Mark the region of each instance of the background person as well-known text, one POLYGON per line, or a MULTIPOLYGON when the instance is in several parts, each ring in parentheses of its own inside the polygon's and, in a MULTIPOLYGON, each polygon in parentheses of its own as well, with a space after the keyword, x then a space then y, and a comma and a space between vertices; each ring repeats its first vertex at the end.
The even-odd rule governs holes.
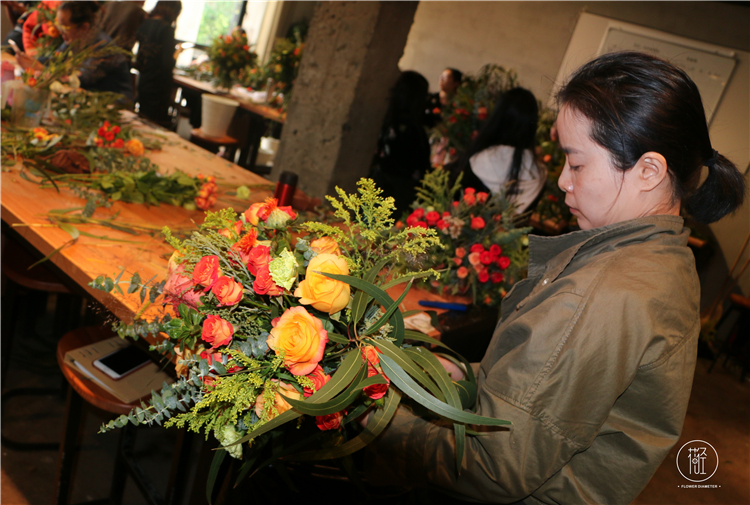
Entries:
POLYGON ((462 473, 456 474, 454 433, 447 423, 427 421, 401 408, 373 448, 380 464, 375 480, 413 485, 428 483, 435 489, 475 501, 498 503, 630 504, 643 489, 679 437, 686 412, 695 368, 699 330, 699 282, 680 211, 684 204, 700 222, 712 222, 741 206, 745 191, 743 176, 731 162, 712 148, 699 91, 684 71, 665 61, 640 53, 627 52, 604 55, 581 67, 559 93, 558 136, 567 158, 559 183, 573 214, 577 216, 582 230, 557 237, 530 237, 529 277, 516 285, 503 302, 501 319, 479 370, 477 413, 512 421, 512 428, 468 438, 462 473), (700 185, 702 167, 708 167, 708 178, 700 185))
POLYGON ((371 166, 370 176, 383 191, 384 196, 394 197, 397 210, 395 216, 407 211, 416 198, 416 187, 430 167, 430 146, 423 122, 423 108, 428 90, 428 82, 420 73, 412 71, 402 72, 391 93, 391 99, 378 141, 378 150, 371 166))
POLYGON ((538 107, 536 99, 530 91, 522 88, 512 88, 501 96, 492 113, 467 151, 453 168, 454 177, 463 172, 462 187, 471 187, 478 191, 497 193, 504 191, 509 201, 517 205, 517 213, 521 213, 530 207, 544 187, 547 174, 546 169, 537 163, 535 157, 536 132, 538 121, 538 107))
MULTIPOLYGON (((66 51, 70 46, 75 50, 79 50, 95 44, 104 44, 112 42, 111 38, 99 30, 97 22, 97 14, 99 10, 99 2, 89 1, 68 1, 61 3, 57 10, 56 21, 57 26, 63 38, 63 42, 56 52, 66 51)), ((132 80, 127 59, 122 55, 116 54, 105 58, 89 59, 84 62, 79 79, 83 89, 94 91, 107 91, 123 94, 126 100, 132 102, 134 98, 132 80)), ((16 54, 17 61, 22 68, 39 68, 47 59, 36 60, 24 53, 16 54)))
POLYGON ((175 28, 174 24, 182 9, 181 1, 159 1, 138 30, 137 39, 139 46, 135 67, 139 71, 138 86, 138 93, 139 113, 149 119, 165 127, 169 127, 171 122, 169 114, 169 108, 173 103, 173 71, 175 64, 175 28))

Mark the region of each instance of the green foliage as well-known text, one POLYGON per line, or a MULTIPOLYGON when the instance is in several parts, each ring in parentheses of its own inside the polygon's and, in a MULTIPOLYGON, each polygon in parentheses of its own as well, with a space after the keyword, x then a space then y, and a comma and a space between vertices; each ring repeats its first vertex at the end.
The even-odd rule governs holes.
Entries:
POLYGON ((460 173, 452 187, 449 185, 450 171, 439 169, 435 169, 427 172, 420 182, 420 186, 416 190, 416 207, 431 208, 440 213, 450 210, 452 204, 456 199, 456 195, 461 191, 461 181, 464 175, 460 173))
POLYGON ((318 222, 303 223, 303 228, 310 233, 331 237, 344 246, 347 252, 351 276, 357 276, 373 267, 377 261, 386 260, 385 264, 395 263, 408 257, 414 257, 439 244, 439 239, 435 231, 421 228, 409 228, 393 234, 394 219, 390 216, 395 208, 391 197, 381 198, 382 191, 369 179, 361 179, 358 183, 357 194, 348 194, 337 187, 338 198, 328 196, 327 198, 335 210, 334 215, 344 223, 344 230, 338 227, 318 222))

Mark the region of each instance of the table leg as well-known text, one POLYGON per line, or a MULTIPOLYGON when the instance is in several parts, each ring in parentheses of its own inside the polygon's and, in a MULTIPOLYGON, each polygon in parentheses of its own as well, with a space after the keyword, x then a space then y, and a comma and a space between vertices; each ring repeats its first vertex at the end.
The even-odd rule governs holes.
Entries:
POLYGON ((67 505, 72 487, 72 478, 75 467, 75 462, 78 451, 78 442, 80 433, 83 408, 83 399, 75 392, 73 388, 69 388, 68 391, 65 420, 63 431, 62 443, 60 449, 60 457, 58 465, 58 476, 56 490, 55 503, 58 505, 67 505))

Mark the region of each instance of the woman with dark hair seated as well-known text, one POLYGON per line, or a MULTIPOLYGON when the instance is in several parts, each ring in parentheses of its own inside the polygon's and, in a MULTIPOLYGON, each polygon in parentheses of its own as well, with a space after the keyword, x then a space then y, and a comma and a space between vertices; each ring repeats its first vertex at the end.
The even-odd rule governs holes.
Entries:
MULTIPOLYGON (((740 207, 745 195, 744 176, 733 163, 713 148, 699 89, 683 70, 666 61, 645 54, 628 52, 603 55, 581 67, 560 90, 557 125, 561 148, 568 155, 558 183, 582 230, 555 237, 530 237, 528 278, 517 283, 503 300, 501 317, 477 375, 477 414, 512 421, 511 429, 489 430, 467 439, 460 473, 455 459, 456 441, 451 423, 421 417, 402 405, 373 446, 380 466, 367 472, 373 481, 412 486, 425 485, 471 502, 527 504, 630 504, 636 499, 680 437, 693 382, 700 329, 700 285, 680 210, 684 205, 699 222, 711 223, 740 207)), ((446 360, 453 381, 462 379, 463 370, 446 360)), ((433 503, 456 503, 443 496, 433 503)))
POLYGON ((378 141, 378 150, 371 167, 370 176, 383 191, 385 196, 394 197, 398 215, 406 211, 416 198, 416 187, 430 167, 430 150, 428 138, 423 123, 423 108, 428 90, 428 81, 420 74, 413 71, 402 72, 391 93, 391 100, 378 141))
POLYGON ((502 95, 490 116, 467 151, 452 169, 454 176, 463 173, 462 186, 493 193, 504 191, 508 199, 516 205, 518 214, 527 210, 543 189, 546 179, 546 169, 536 162, 534 149, 538 119, 538 106, 534 95, 524 88, 512 88, 502 95))
MULTIPOLYGON (((58 53, 71 47, 78 50, 97 44, 103 45, 112 42, 112 39, 98 28, 97 16, 100 6, 99 2, 91 1, 68 1, 60 4, 57 11, 56 23, 63 39, 63 44, 57 49, 58 53)), ((120 93, 129 101, 133 101, 134 97, 131 74, 126 56, 117 54, 104 58, 86 60, 82 66, 79 78, 82 88, 94 91, 106 91, 120 93)), ((19 64, 24 68, 36 68, 40 69, 45 60, 36 60, 21 52, 16 57, 19 64)))
POLYGON ((173 80, 172 75, 175 63, 175 28, 174 24, 182 9, 181 1, 159 1, 138 30, 136 37, 139 44, 135 67, 139 72, 138 85, 139 114, 165 127, 170 127, 169 107, 172 101, 173 80))

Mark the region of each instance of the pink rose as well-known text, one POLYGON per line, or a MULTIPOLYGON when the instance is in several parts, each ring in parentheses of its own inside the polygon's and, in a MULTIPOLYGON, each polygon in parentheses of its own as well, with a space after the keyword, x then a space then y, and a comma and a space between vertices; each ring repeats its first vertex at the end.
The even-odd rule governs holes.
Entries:
POLYGON ((473 266, 475 266, 481 264, 481 253, 475 252, 471 252, 468 256, 469 263, 473 266))

